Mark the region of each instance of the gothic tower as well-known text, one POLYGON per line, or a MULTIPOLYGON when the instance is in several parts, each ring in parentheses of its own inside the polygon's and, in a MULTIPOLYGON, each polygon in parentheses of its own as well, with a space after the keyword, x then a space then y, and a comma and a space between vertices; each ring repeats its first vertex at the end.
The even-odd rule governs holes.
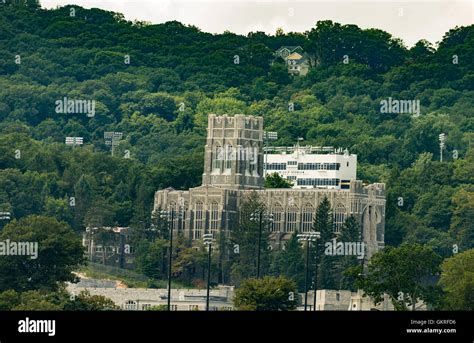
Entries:
POLYGON ((234 189, 258 189, 263 187, 263 117, 246 116, 242 114, 238 114, 234 116, 217 116, 211 113, 208 118, 207 140, 205 145, 204 168, 202 179, 203 186, 211 185, 216 187, 234 189))

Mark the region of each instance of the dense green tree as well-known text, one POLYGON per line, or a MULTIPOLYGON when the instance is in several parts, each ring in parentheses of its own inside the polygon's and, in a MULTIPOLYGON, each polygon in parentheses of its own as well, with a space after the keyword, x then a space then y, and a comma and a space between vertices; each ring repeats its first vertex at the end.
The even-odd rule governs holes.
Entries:
MULTIPOLYGON (((231 275, 232 283, 238 284, 244 279, 255 277, 257 273, 258 239, 260 230, 258 216, 256 220, 252 220, 252 214, 263 213, 268 213, 265 205, 256 192, 252 192, 245 198, 240 207, 240 214, 237 225, 231 233, 231 237, 230 256, 233 262, 232 266, 231 275)), ((260 260, 261 276, 268 272, 270 265, 270 252, 268 248, 269 224, 268 220, 262 215, 262 228, 260 250, 260 260)))
POLYGON ((325 254, 326 244, 332 244, 331 240, 335 237, 334 230, 334 223, 331 209, 331 205, 327 197, 324 197, 317 209, 315 215, 313 230, 320 233, 320 237, 318 240, 317 254, 315 254, 315 263, 317 263, 317 289, 338 289, 337 281, 337 277, 334 272, 336 268, 336 257, 325 254))
POLYGON ((382 302, 384 294, 388 294, 396 310, 415 310, 416 303, 421 300, 429 305, 437 305, 439 301, 440 292, 434 281, 434 277, 439 272, 440 257, 429 248, 416 244, 404 244, 399 247, 387 247, 383 250, 377 253, 372 257, 368 266, 368 270, 359 276, 356 284, 360 288, 377 303, 382 302))
POLYGON ((267 175, 265 178, 265 185, 264 183, 265 188, 290 188, 292 187, 292 183, 283 178, 277 173, 275 171, 275 173, 267 175))
MULTIPOLYGON (((339 269, 338 267, 339 275, 339 289, 345 289, 356 290, 355 283, 355 278, 351 274, 347 272, 350 268, 360 265, 364 260, 355 255, 350 255, 348 256, 342 256, 339 260, 339 269)), ((343 242, 356 243, 363 242, 361 234, 361 229, 359 224, 354 216, 349 216, 345 221, 341 229, 340 237, 338 237, 338 241, 343 242)), ((363 253, 366 254, 365 248, 363 253)))
POLYGON ((66 223, 57 221, 56 219, 42 216, 28 216, 17 221, 15 220, 6 225, 0 234, 0 238, 4 243, 7 239, 11 242, 28 242, 37 243, 37 257, 32 250, 30 256, 13 256, 7 255, 0 257, 0 269, 2 277, 0 281, 0 290, 6 290, 13 289, 17 291, 23 291, 40 289, 55 290, 60 282, 73 281, 77 278, 72 273, 83 261, 83 248, 79 238, 66 223))
POLYGON ((294 310, 297 305, 297 288, 294 282, 282 277, 275 278, 275 277, 266 276, 261 279, 248 279, 243 281, 241 285, 237 290, 233 302, 237 309, 247 311, 285 311, 294 310))
POLYGON ((272 270, 274 274, 285 277, 294 281, 296 284, 300 292, 304 292, 305 282, 305 261, 304 252, 298 239, 297 232, 294 232, 290 239, 285 244, 284 249, 277 252, 273 263, 272 270))
POLYGON ((454 310, 463 310, 472 311, 474 308, 474 249, 470 249, 445 260, 441 265, 441 276, 439 282, 445 293, 444 305, 447 309, 454 310))
POLYGON ((103 296, 99 295, 92 295, 87 291, 81 291, 79 294, 72 297, 70 297, 69 301, 65 303, 63 309, 69 311, 91 311, 118 310, 119 308, 112 300, 103 296))
POLYGON ((455 244, 462 250, 472 249, 474 245, 474 192, 467 189, 461 189, 453 196, 453 201, 456 206, 453 211, 453 219, 451 223, 450 231, 454 237, 455 244))

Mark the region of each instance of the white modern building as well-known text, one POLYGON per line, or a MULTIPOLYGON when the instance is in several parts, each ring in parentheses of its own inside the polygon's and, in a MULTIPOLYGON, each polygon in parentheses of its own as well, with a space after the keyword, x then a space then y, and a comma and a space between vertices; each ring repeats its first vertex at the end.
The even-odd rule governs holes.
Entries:
POLYGON ((293 188, 305 189, 310 188, 337 189, 350 189, 350 180, 356 180, 357 168, 357 155, 351 154, 345 148, 344 152, 341 148, 326 147, 300 146, 298 144, 292 147, 275 147, 266 149, 264 158, 265 162, 264 166, 266 175, 277 172, 281 176, 293 183, 293 188))

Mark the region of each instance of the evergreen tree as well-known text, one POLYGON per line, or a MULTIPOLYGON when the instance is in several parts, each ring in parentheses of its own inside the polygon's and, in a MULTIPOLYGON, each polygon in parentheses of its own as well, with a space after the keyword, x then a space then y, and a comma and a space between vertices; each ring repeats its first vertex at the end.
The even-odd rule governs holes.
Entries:
MULTIPOLYGON (((339 271, 338 275, 339 279, 340 289, 346 289, 355 290, 355 278, 348 273, 347 272, 348 269, 360 265, 364 259, 358 259, 356 255, 351 255, 349 256, 342 256, 339 260, 339 271)), ((340 236, 338 240, 341 242, 345 242, 356 243, 362 242, 360 226, 355 217, 351 215, 345 221, 342 227, 340 236)), ((365 255, 365 249, 364 252, 365 255)))
POLYGON ((313 226, 313 230, 320 233, 320 239, 318 239, 318 243, 317 252, 315 257, 315 261, 318 265, 317 284, 315 289, 336 289, 336 282, 334 277, 335 265, 333 256, 329 256, 324 253, 326 243, 332 243, 331 241, 335 236, 333 227, 334 225, 331 208, 331 205, 326 195, 316 210, 316 215, 313 226))
POLYGON ((88 209, 91 205, 94 198, 93 185, 92 176, 82 174, 78 181, 74 186, 74 195, 72 199, 70 197, 70 206, 74 205, 73 206, 75 211, 74 216, 74 229, 79 232, 83 227, 83 221, 88 209))
MULTIPOLYGON (((231 269, 232 284, 239 284, 241 280, 253 277, 256 277, 257 272, 259 225, 259 220, 251 220, 251 214, 258 213, 266 214, 266 209, 265 205, 261 200, 256 192, 252 192, 244 199, 240 208, 239 221, 236 229, 231 232, 231 258, 233 263, 231 269)), ((260 275, 262 276, 269 271, 270 261, 270 255, 268 247, 269 233, 268 227, 269 225, 268 220, 262 219, 262 228, 260 250, 260 275)))
POLYGON ((305 262, 304 251, 299 241, 298 242, 297 232, 295 231, 289 240, 285 243, 285 248, 279 251, 276 255, 273 267, 274 274, 292 279, 296 284, 300 292, 304 291, 305 275, 305 262))

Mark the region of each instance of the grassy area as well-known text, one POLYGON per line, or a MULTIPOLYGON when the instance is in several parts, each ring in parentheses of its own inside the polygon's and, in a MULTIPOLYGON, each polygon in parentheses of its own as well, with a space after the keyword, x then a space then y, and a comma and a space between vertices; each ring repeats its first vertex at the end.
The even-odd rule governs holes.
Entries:
MULTIPOLYGON (((81 273, 88 277, 96 279, 104 279, 120 281, 122 282, 131 288, 167 288, 167 280, 159 280, 150 278, 142 274, 134 272, 134 271, 111 266, 88 262, 88 265, 81 267, 77 272, 81 273)), ((184 285, 180 283, 172 282, 172 288, 193 288, 192 286, 184 285)))

